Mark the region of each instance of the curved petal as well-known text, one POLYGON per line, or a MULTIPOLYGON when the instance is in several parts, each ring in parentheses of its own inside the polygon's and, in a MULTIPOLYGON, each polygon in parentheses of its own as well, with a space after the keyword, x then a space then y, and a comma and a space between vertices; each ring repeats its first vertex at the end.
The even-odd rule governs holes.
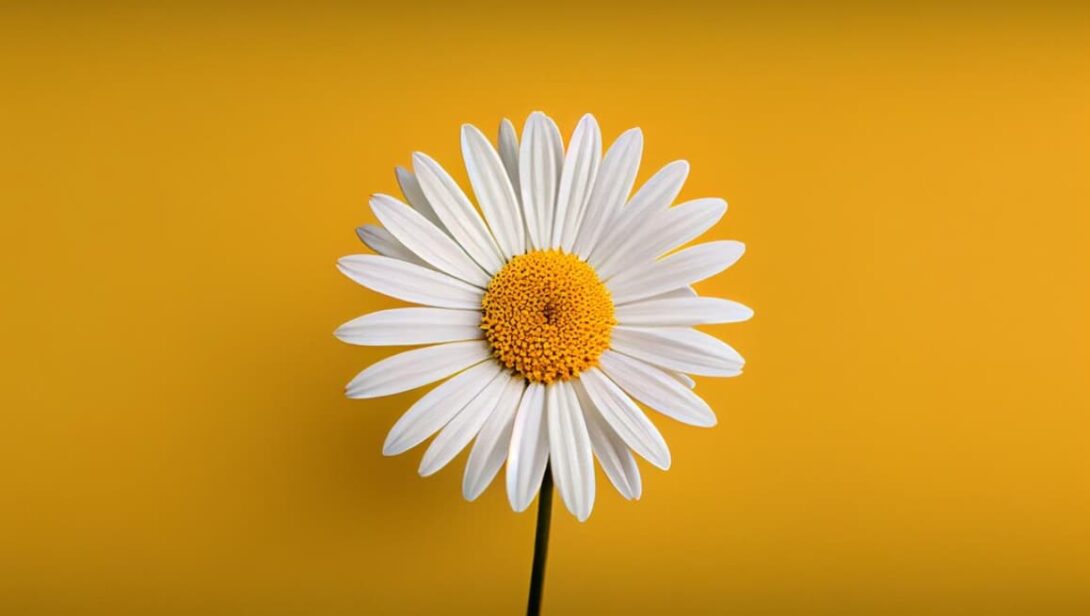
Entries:
POLYGON ((701 376, 715 376, 728 377, 740 374, 744 366, 744 359, 726 343, 714 337, 691 328, 639 328, 617 326, 612 331, 611 349, 663 368, 701 376))
POLYGON ((647 225, 658 213, 666 210, 678 195, 689 172, 689 165, 686 161, 678 160, 670 163, 663 167, 641 187, 626 206, 621 209, 610 225, 603 233, 596 245, 592 247, 588 260, 596 268, 610 255, 619 250, 636 235, 637 230, 647 225))
POLYGON ((574 386, 585 420, 593 451, 607 477, 622 496, 627 499, 638 499, 642 491, 642 484, 639 471, 633 455, 624 442, 605 421, 581 385, 576 382, 574 386))
POLYGON ((467 462, 463 479, 463 495, 466 500, 473 501, 486 489, 506 460, 511 441, 514 419, 526 386, 524 380, 512 377, 515 388, 509 387, 504 391, 498 404, 481 429, 472 448, 467 462))
POLYGON ((667 371, 668 374, 683 385, 690 389, 694 389, 696 385, 696 381, 686 374, 681 372, 673 371, 667 371))
POLYGON ((561 174, 552 231, 552 247, 571 252, 580 226, 584 217, 586 204, 595 182, 601 157, 601 135, 597 122, 591 114, 586 114, 579 122, 571 138, 561 174))
POLYGON ((551 136, 549 141, 551 145, 554 159, 559 176, 559 171, 562 170, 565 155, 563 138, 555 121, 550 117, 546 115, 546 127, 551 136))
POLYGON ((357 228, 356 232, 359 239, 369 248, 380 255, 404 261, 425 267, 432 267, 406 247, 387 230, 380 226, 371 224, 367 224, 357 228))
POLYGON ((519 150, 518 136, 514 125, 505 117, 500 124, 498 138, 499 154, 515 194, 520 195, 518 158, 519 150))
POLYGON ((415 403, 395 424, 387 436, 383 449, 383 455, 390 456, 399 454, 418 445, 442 428, 500 374, 502 368, 495 362, 485 362, 463 372, 433 389, 415 403))
POLYGON ((618 274, 606 282, 615 303, 619 305, 654 296, 682 286, 687 286, 715 275, 733 265, 744 253, 744 244, 734 241, 717 241, 692 246, 644 267, 635 267, 618 274))
POLYGON ((591 443, 581 408, 573 388, 568 381, 560 381, 546 387, 546 405, 550 462, 558 490, 569 511, 580 521, 585 521, 592 511, 595 495, 594 470, 591 443))
POLYGON ((346 395, 350 398, 374 398, 407 391, 440 380, 485 360, 491 356, 490 346, 485 341, 467 341, 442 344, 402 352, 384 359, 370 366, 358 374, 346 387, 346 395))
POLYGON ((753 311, 746 306, 730 300, 708 297, 687 297, 683 298, 643 300, 616 307, 615 316, 620 325, 633 326, 689 326, 703 324, 731 323, 744 321, 752 317, 753 311))
POLYGON ((491 279, 448 235, 426 219, 423 215, 388 195, 375 194, 370 201, 373 212, 386 229, 390 231, 403 245, 438 270, 484 289, 491 279))
POLYGON ((637 230, 638 237, 627 243, 617 252, 606 257, 597 271, 600 278, 606 280, 633 264, 646 264, 652 262, 655 258, 691 241, 701 235, 723 217, 727 207, 726 202, 721 199, 696 199, 669 209, 655 217, 652 222, 637 230))
POLYGON ((379 293, 409 302, 438 307, 479 310, 484 293, 481 289, 437 271, 388 257, 373 255, 352 255, 338 260, 338 269, 354 281, 379 293))
POLYGON ((506 471, 506 483, 508 499, 512 509, 518 512, 525 510, 533 500, 539 489, 548 460, 548 437, 544 411, 545 395, 545 387, 538 383, 531 383, 525 391, 518 407, 512 431, 506 471))
POLYGON ((426 218, 445 233, 448 233, 445 227, 426 197, 415 175, 409 169, 399 166, 395 168, 396 179, 403 195, 411 207, 426 218))
POLYGON ((333 334, 345 343, 368 346, 393 346, 428 344, 480 339, 484 337, 480 326, 481 314, 476 311, 421 307, 411 307, 378 311, 354 319, 340 326, 333 334))
POLYGON ((641 301, 639 302, 663 299, 698 297, 697 293, 691 286, 685 286, 650 297, 638 301, 641 301))
POLYGON ((424 454, 418 471, 421 476, 429 476, 446 466, 477 435, 492 412, 500 401, 503 393, 511 384, 511 377, 502 373, 484 387, 477 396, 462 408, 443 428, 424 454))
POLYGON ((606 422, 631 449, 657 467, 664 470, 669 468, 671 461, 669 449, 664 439, 655 426, 623 390, 595 367, 580 374, 580 382, 598 411, 606 422))
POLYGON ((525 251, 525 235, 519 203, 500 158, 486 137, 474 126, 465 123, 462 128, 462 153, 469 178, 486 220, 505 258, 508 259, 525 251))
POLYGON ((641 160, 643 143, 643 136, 639 128, 633 128, 622 134, 607 151, 601 165, 586 207, 586 212, 573 248, 575 254, 586 259, 599 239, 610 226, 631 192, 641 160))
POLYGON ((710 427, 716 425, 716 418, 714 413, 704 400, 667 373, 646 363, 608 350, 600 359, 603 372, 629 394, 650 407, 669 417, 686 424, 702 427, 710 427))
POLYGON ((421 187, 429 202, 446 228, 462 248, 489 274, 494 274, 504 265, 499 249, 480 216, 459 186, 439 164, 425 154, 418 152, 413 154, 413 163, 415 172, 421 187))
POLYGON ((532 249, 547 249, 551 244, 551 230, 562 164, 555 154, 559 148, 562 153, 562 145, 559 141, 559 133, 554 123, 541 112, 533 112, 528 118, 524 127, 518 159, 522 209, 532 249))

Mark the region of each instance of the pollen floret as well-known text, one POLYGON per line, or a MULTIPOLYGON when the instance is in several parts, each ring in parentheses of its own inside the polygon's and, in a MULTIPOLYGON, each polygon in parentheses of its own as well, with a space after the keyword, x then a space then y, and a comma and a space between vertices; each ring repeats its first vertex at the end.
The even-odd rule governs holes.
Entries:
POLYGON ((492 278, 483 297, 481 326, 498 360, 531 381, 545 383, 573 378, 583 371, 596 366, 601 353, 609 348, 611 330, 616 323, 613 303, 608 291, 592 267, 574 255, 557 250, 543 250, 516 256, 492 278))

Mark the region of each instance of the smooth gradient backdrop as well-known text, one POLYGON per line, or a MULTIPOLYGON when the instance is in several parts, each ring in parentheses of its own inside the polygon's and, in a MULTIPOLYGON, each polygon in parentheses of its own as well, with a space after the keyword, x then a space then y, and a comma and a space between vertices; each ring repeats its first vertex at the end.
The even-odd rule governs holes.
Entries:
POLYGON ((749 360, 742 378, 698 381, 721 423, 706 431, 655 418, 673 450, 673 468, 664 473, 644 464, 644 499, 626 503, 600 478, 595 514, 580 525, 557 504, 544 607, 551 614, 909 615, 970 614, 1078 615, 1090 612, 1090 14, 1076 3, 779 6, 625 2, 611 5, 494 3, 474 6, 422 1, 382 4, 4 3, 0 10, 0 272, 4 280, 0 445, 0 612, 7 614, 515 614, 524 608, 534 513, 511 513, 499 483, 474 504, 460 498, 464 455, 432 479, 416 477, 420 449, 390 460, 380 455, 384 434, 420 391, 373 401, 347 401, 341 387, 361 369, 391 351, 343 345, 331 336, 337 324, 392 303, 353 284, 334 269, 337 257, 363 251, 353 227, 371 221, 368 194, 396 191, 393 167, 426 150, 464 180, 458 139, 460 123, 473 122, 492 135, 500 119, 544 109, 569 135, 581 113, 595 112, 607 142, 632 125, 646 133, 641 181, 668 161, 684 157, 693 169, 681 197, 722 196, 731 208, 709 237, 743 239, 750 250, 737 266, 699 288, 755 307, 752 322, 713 328, 749 360))

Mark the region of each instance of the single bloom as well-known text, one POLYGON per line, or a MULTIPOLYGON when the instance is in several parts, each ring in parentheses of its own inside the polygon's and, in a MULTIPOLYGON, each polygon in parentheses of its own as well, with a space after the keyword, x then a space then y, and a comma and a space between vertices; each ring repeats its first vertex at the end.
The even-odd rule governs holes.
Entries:
POLYGON ((473 442, 464 473, 463 495, 476 500, 506 463, 506 493, 514 511, 530 506, 549 464, 564 504, 581 521, 589 517, 595 498, 594 457, 616 489, 628 500, 641 497, 641 478, 633 453, 665 471, 672 457, 664 439, 638 403, 682 423, 706 428, 716 424, 715 413, 695 392, 691 376, 732 377, 740 374, 745 361, 732 347, 693 326, 744 321, 752 316, 751 309, 730 300, 698 296, 691 285, 726 270, 744 254, 742 242, 715 241, 682 248, 718 222, 728 207, 722 199, 702 198, 672 206, 690 170, 686 161, 674 161, 657 172, 630 197, 642 154, 643 138, 638 127, 623 132, 602 156, 601 132, 593 115, 583 116, 565 147, 556 123, 543 113, 533 112, 519 135, 507 119, 500 123, 497 148, 473 125, 461 127, 461 149, 477 206, 437 162, 421 152, 412 156, 412 170, 396 168, 397 178, 407 204, 390 195, 374 194, 369 203, 380 224, 357 228, 360 239, 377 254, 345 256, 337 265, 347 277, 376 292, 420 306, 378 311, 350 321, 335 331, 341 341, 359 345, 420 345, 372 364, 346 386, 347 397, 363 399, 389 395, 444 381, 421 397, 393 426, 382 449, 385 456, 403 453, 435 435, 422 458, 420 475, 433 475, 473 442))

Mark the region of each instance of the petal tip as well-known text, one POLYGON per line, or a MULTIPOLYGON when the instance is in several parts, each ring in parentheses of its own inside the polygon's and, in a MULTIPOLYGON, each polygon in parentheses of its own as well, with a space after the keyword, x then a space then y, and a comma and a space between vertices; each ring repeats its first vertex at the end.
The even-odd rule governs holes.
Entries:
POLYGON ((389 436, 385 442, 384 442, 381 455, 389 457, 396 456, 404 451, 401 444, 397 439, 391 439, 389 436))
POLYGON ((479 497, 482 492, 477 486, 463 482, 462 493, 464 499, 468 502, 474 502, 479 497))

